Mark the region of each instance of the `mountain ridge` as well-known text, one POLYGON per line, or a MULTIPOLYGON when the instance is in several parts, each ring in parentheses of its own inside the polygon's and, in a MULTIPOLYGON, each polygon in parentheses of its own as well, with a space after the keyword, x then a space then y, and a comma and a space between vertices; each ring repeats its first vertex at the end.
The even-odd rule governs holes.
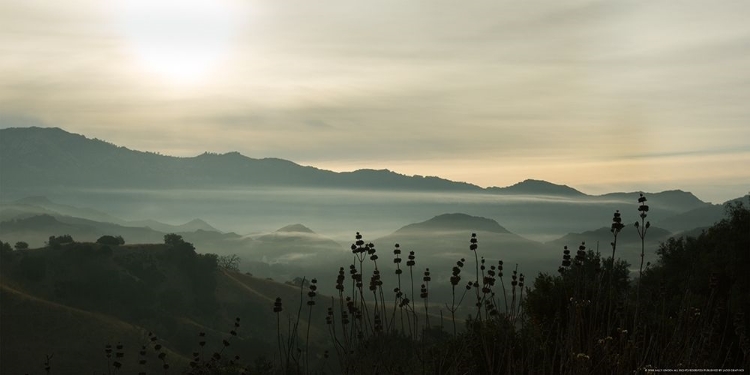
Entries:
POLYGON ((585 196, 587 194, 566 185, 557 184, 542 180, 532 179, 528 179, 506 187, 495 187, 495 186, 487 188, 488 191, 505 194, 533 194, 542 195, 565 196, 585 196))
POLYGON ((458 231, 482 231, 506 234, 512 233, 492 219, 461 213, 447 213, 435 216, 427 220, 420 222, 406 225, 393 232, 392 235, 398 235, 410 232, 417 232, 429 230, 458 231))
POLYGON ((481 187, 472 184, 452 181, 436 177, 408 176, 388 171, 360 170, 339 173, 298 164, 287 160, 276 158, 254 159, 235 152, 223 154, 206 153, 192 157, 176 157, 147 152, 132 150, 106 142, 67 132, 58 128, 34 128, 0 128, 0 169, 5 177, 0 182, 0 189, 19 189, 28 186, 107 188, 156 188, 238 186, 280 186, 362 188, 392 190, 420 190, 481 191, 481 187))
MULTIPOLYGON (((506 195, 539 195, 569 197, 616 197, 618 193, 592 196, 569 186, 541 180, 528 179, 509 186, 484 188, 468 182, 454 181, 435 176, 405 175, 386 169, 360 169, 343 173, 298 164, 292 161, 271 157, 257 159, 245 156, 235 150, 221 154, 205 152, 191 157, 180 157, 129 149, 109 142, 55 128, 28 127, 0 129, 0 171, 4 178, 0 179, 0 190, 20 193, 29 186, 55 189, 64 188, 139 188, 150 189, 240 187, 277 187, 363 189, 394 191, 433 191, 486 193, 506 195)), ((684 193, 684 199, 704 203, 690 193, 684 193)))

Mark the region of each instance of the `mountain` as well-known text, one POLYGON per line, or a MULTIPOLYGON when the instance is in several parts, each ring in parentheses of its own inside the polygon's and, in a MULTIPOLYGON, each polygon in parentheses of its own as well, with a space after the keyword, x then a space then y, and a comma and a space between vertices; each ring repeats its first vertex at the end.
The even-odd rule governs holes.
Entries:
POLYGON ((281 228, 276 231, 278 233, 302 233, 315 234, 312 230, 305 226, 301 224, 293 224, 281 228))
MULTIPOLYGON (((305 222, 332 233, 375 230, 380 237, 400 226, 447 212, 466 212, 500 221, 514 233, 538 240, 549 240, 565 234, 606 225, 615 210, 621 210, 625 222, 636 219, 638 192, 605 194, 601 196, 586 195, 570 187, 537 180, 527 180, 509 187, 483 189, 477 186, 434 177, 406 176, 386 170, 362 170, 338 173, 300 165, 281 159, 252 159, 235 152, 220 155, 207 153, 193 157, 175 157, 137 151, 52 128, 10 128, 0 130, 0 221, 18 217, 20 209, 3 210, 3 203, 30 195, 43 196, 81 206, 99 207, 119 217, 144 217, 161 221, 178 219, 183 223, 199 216, 218 227, 194 221, 186 224, 168 226, 149 221, 127 222, 80 212, 55 213, 53 209, 37 209, 34 215, 70 216, 134 227, 148 227, 156 231, 185 233, 197 230, 209 231, 221 228, 242 233, 264 233, 292 222, 305 222)), ((648 218, 655 223, 675 215, 709 205, 688 192, 646 193, 651 207, 648 218)))
POLYGON ((206 153, 193 157, 175 157, 132 150, 95 139, 89 139, 81 135, 69 133, 59 128, 42 128, 33 127, 0 129, 0 189, 6 192, 24 190, 30 186, 52 188, 115 188, 119 189, 136 188, 193 188, 267 186, 319 187, 352 189, 482 191, 480 187, 471 184, 451 181, 437 177, 407 176, 385 170, 362 170, 340 173, 299 165, 289 161, 275 158, 255 159, 243 156, 236 152, 217 154, 206 153))
MULTIPOLYGON (((0 238, 14 243, 20 241, 26 242, 32 247, 42 247, 50 235, 58 236, 65 234, 71 235, 76 241, 93 242, 103 235, 118 235, 123 237, 127 243, 155 243, 162 242, 165 234, 170 233, 176 233, 182 236, 187 241, 192 243, 202 252, 209 252, 224 255, 236 253, 241 254, 249 253, 254 241, 250 238, 240 236, 234 233, 222 233, 215 230, 208 230, 200 229, 182 232, 171 230, 163 232, 147 226, 126 226, 105 222, 100 222, 82 218, 58 215, 41 214, 30 216, 23 216, 0 223, 0 238)), ((209 226, 201 221, 197 221, 194 226, 201 227, 209 226)), ((168 229, 175 229, 170 225, 168 229)))
POLYGON ((57 203, 43 196, 29 196, 18 200, 0 205, 0 222, 14 217, 14 216, 44 213, 58 216, 69 216, 89 219, 89 220, 113 223, 123 223, 124 221, 118 218, 103 212, 90 208, 79 207, 57 203))
POLYGON ((656 193, 649 193, 640 191, 632 192, 618 192, 605 194, 594 197, 594 200, 610 201, 619 201, 631 203, 637 202, 638 195, 642 193, 648 198, 647 204, 653 209, 669 212, 680 213, 699 208, 711 206, 711 204, 702 201, 691 193, 680 190, 670 190, 656 193))
POLYGON ((695 233, 695 228, 706 228, 723 219, 726 213, 726 206, 729 204, 735 204, 741 202, 747 203, 750 196, 743 197, 730 200, 720 205, 714 205, 710 204, 668 217, 658 222, 657 225, 678 234, 688 233, 686 232, 695 233))
MULTIPOLYGON (((469 183, 452 181, 434 176, 408 176, 388 170, 363 169, 350 172, 335 172, 297 164, 291 161, 275 158, 254 159, 235 152, 222 154, 206 153, 193 157, 176 157, 133 150, 96 139, 91 139, 56 128, 0 128, 0 189, 6 196, 24 196, 31 190, 42 193, 56 192, 66 189, 103 189, 107 190, 142 189, 191 189, 269 187, 315 188, 403 191, 428 191, 490 193, 500 195, 531 195, 569 197, 605 200, 632 200, 632 193, 616 193, 592 197, 568 186, 530 179, 505 187, 492 187, 485 189, 469 183)), ((672 191, 651 195, 666 206, 673 205, 674 213, 696 208, 706 204, 687 192, 672 191)), ((70 215, 94 219, 90 216, 70 215)))
POLYGON ((501 259, 514 263, 530 263, 547 258, 549 255, 542 244, 522 237, 510 232, 494 220, 460 213, 438 215, 425 221, 404 226, 387 236, 376 239, 374 243, 382 250, 386 249, 389 258, 394 245, 399 244, 404 254, 415 250, 419 263, 436 266, 453 263, 462 257, 468 258, 474 255, 469 249, 472 232, 477 235, 479 248, 478 253, 490 260, 496 261, 501 259))
POLYGON ((253 256, 261 259, 268 264, 280 263, 285 264, 299 262, 306 266, 325 263, 332 257, 341 256, 345 254, 343 247, 335 241, 320 235, 301 224, 293 224, 281 228, 274 232, 258 236, 254 238, 256 242, 252 252, 253 256))
POLYGON ((675 233, 679 233, 691 230, 697 228, 706 228, 719 221, 724 218, 725 208, 721 205, 712 205, 698 208, 682 213, 670 216, 658 222, 658 225, 675 233))
MULTIPOLYGON (((402 259, 401 268, 406 269, 405 263, 410 252, 414 250, 416 264, 412 270, 421 281, 423 272, 428 268, 431 274, 430 293, 437 298, 449 300, 451 296, 450 278, 452 266, 461 259, 465 260, 462 274, 462 285, 475 277, 475 258, 486 262, 486 267, 497 266, 499 261, 503 261, 505 277, 509 278, 513 270, 517 267, 519 272, 531 277, 541 271, 556 269, 558 261, 553 253, 541 243, 529 240, 507 230, 493 219, 460 213, 450 213, 436 216, 422 222, 407 225, 386 236, 372 240, 379 255, 378 264, 389 272, 381 272, 383 280, 390 284, 396 283, 395 276, 392 271, 395 244, 399 244, 402 259), (477 235, 478 247, 476 253, 469 249, 472 232, 477 235)), ((365 237, 366 243, 371 241, 365 237)))
POLYGON ((453 213, 449 214, 444 214, 436 216, 426 221, 407 225, 394 232, 391 236, 403 236, 420 235, 426 232, 431 233, 460 232, 472 232, 481 231, 502 234, 511 234, 508 230, 499 225, 496 221, 486 218, 473 216, 461 213, 453 213))
POLYGON ((31 247, 41 247, 49 236, 67 234, 72 236, 76 240, 92 242, 104 235, 121 235, 129 242, 152 243, 162 241, 164 233, 155 231, 149 228, 139 227, 127 227, 114 224, 73 217, 58 217, 44 214, 4 222, 0 223, 0 238, 16 241, 23 241, 29 243, 31 247))
POLYGON ((346 254, 340 244, 316 233, 302 224, 294 224, 283 227, 274 232, 256 236, 242 236, 232 232, 222 233, 199 218, 177 227, 152 220, 124 221, 91 209, 104 219, 123 222, 125 225, 65 215, 35 206, 20 204, 26 201, 57 208, 62 206, 70 213, 89 213, 88 209, 60 205, 44 198, 23 199, 0 207, 0 214, 5 220, 0 223, 0 239, 13 243, 21 241, 28 243, 32 248, 44 246, 49 236, 70 235, 77 241, 93 242, 103 235, 118 235, 123 237, 127 243, 161 243, 166 233, 176 233, 195 246, 199 252, 226 255, 234 254, 240 257, 240 269, 260 276, 290 279, 305 273, 305 269, 314 269, 322 272, 331 268, 331 263, 343 258, 346 254))
MULTIPOLYGON (((95 222, 114 224, 127 227, 147 227, 154 230, 166 233, 189 232, 200 230, 218 232, 218 230, 201 219, 194 219, 184 224, 178 225, 172 225, 152 220, 127 221, 97 210, 96 209, 79 207, 57 203, 43 196, 30 196, 8 203, 0 204, 0 223, 11 220, 27 218, 40 215, 52 216, 64 222, 70 222, 72 218, 83 219, 95 222)), ((148 241, 153 240, 148 237, 148 241)))
POLYGON ((479 239, 479 245, 483 252, 493 259, 500 259, 502 253, 512 256, 529 255, 541 250, 541 244, 527 239, 512 233, 490 218, 473 216, 461 213, 439 215, 422 222, 407 225, 384 237, 378 239, 374 242, 381 247, 385 245, 389 248, 397 243, 405 250, 416 250, 422 256, 453 259, 453 257, 468 256, 469 240, 472 233, 476 233, 479 239))
POLYGON ((555 196, 575 197, 580 196, 584 196, 587 195, 575 189, 565 185, 560 185, 540 180, 528 179, 507 187, 491 187, 487 189, 488 191, 499 194, 532 195, 555 196))
POLYGON ((126 223, 130 226, 138 226, 147 227, 162 232, 169 233, 186 232, 205 231, 220 232, 220 231, 204 221, 200 219, 194 219, 186 223, 178 225, 172 225, 159 222, 158 221, 149 219, 150 220, 127 221, 126 223))

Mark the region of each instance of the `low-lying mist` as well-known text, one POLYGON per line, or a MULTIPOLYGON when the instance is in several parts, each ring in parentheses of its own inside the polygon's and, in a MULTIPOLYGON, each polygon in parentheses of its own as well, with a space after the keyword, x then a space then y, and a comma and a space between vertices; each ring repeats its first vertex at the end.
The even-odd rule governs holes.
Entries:
MULTIPOLYGON (((633 209, 632 220, 636 217, 635 206, 626 200, 585 197, 552 197, 517 195, 499 195, 483 193, 452 193, 283 188, 253 188, 252 190, 230 189, 202 190, 79 190, 61 189, 47 198, 68 204, 94 208, 127 220, 152 219, 176 225, 198 218, 206 221, 220 230, 245 235, 267 233, 292 223, 301 223, 318 233, 340 242, 348 240, 355 231, 366 231, 374 238, 384 236, 407 224, 425 220, 440 214, 457 212, 494 219, 510 231, 530 239, 545 242, 569 233, 605 226, 613 209, 620 209, 625 213, 630 205, 633 209)), ((661 212, 654 215, 664 217, 669 214, 661 212)))

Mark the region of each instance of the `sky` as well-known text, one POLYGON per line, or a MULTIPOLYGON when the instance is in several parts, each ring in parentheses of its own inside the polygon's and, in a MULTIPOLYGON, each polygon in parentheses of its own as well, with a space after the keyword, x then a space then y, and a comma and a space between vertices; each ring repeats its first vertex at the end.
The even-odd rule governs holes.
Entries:
POLYGON ((0 0, 0 127, 52 126, 138 150, 181 156, 238 151, 250 157, 277 157, 336 171, 376 168, 407 174, 432 175, 487 186, 506 186, 531 177, 569 185, 585 192, 688 190, 704 200, 718 203, 750 192, 750 119, 750 1, 505 1, 381 0, 377 1, 123 0, 0 0))

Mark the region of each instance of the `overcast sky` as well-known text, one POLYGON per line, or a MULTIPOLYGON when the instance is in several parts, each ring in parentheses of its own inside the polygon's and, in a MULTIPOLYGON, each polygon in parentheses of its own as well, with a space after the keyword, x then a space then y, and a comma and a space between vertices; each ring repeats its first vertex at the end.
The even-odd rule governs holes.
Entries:
POLYGON ((184 0, 178 1, 0 0, 0 127, 40 125, 57 127, 131 148, 181 156, 236 150, 250 157, 278 157, 335 171, 382 167, 406 174, 435 175, 485 186, 506 186, 530 177, 569 185, 586 192, 684 189, 707 201, 719 202, 746 194, 750 189, 750 7, 749 1, 393 1, 284 1, 184 0))

